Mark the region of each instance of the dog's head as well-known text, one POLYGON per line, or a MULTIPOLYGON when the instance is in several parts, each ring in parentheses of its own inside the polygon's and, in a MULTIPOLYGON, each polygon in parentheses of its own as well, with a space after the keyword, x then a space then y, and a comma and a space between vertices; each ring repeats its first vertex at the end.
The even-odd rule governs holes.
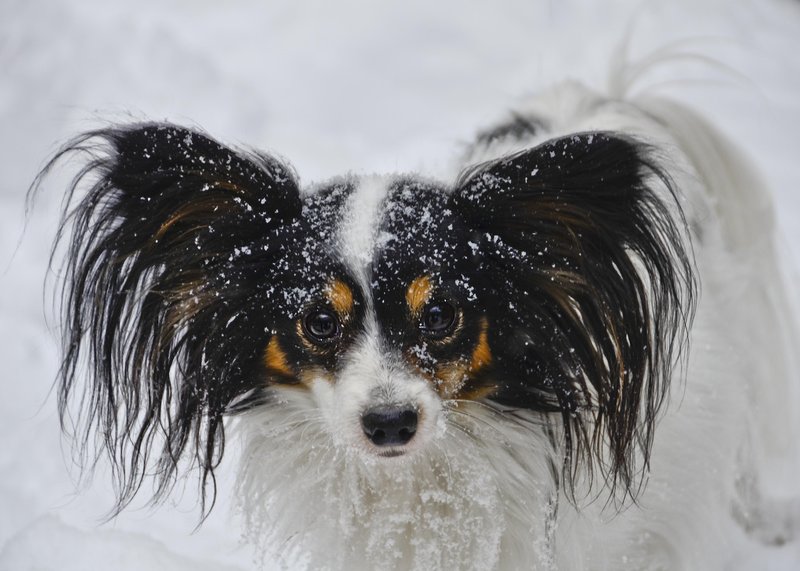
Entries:
POLYGON ((384 463, 425 451, 448 426, 449 414, 468 401, 487 402, 498 415, 526 409, 555 420, 567 477, 586 454, 596 459, 613 482, 632 483, 636 451, 648 453, 656 416, 690 311, 692 287, 690 262, 683 245, 680 213, 672 202, 670 182, 644 144, 608 132, 584 133, 551 141, 503 159, 471 167, 450 187, 412 177, 344 177, 302 194, 292 170, 271 156, 227 148, 198 132, 166 124, 142 124, 88 133, 59 153, 87 152, 91 160, 72 186, 72 194, 87 177, 95 177, 86 194, 64 220, 71 233, 64 295, 66 318, 62 403, 65 410, 81 365, 87 362, 92 380, 79 403, 87 434, 96 428, 119 469, 122 505, 132 499, 155 452, 164 493, 182 457, 195 458, 205 478, 212 474, 223 450, 223 417, 304 393, 316 409, 331 443, 384 463))

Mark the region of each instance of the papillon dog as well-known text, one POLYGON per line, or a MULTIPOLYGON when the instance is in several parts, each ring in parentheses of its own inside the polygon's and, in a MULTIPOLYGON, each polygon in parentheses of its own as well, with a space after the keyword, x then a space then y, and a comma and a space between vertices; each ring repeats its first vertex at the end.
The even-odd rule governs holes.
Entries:
POLYGON ((695 112, 662 98, 605 96, 574 83, 563 83, 528 102, 473 141, 452 180, 436 181, 416 174, 350 175, 305 187, 288 164, 266 153, 226 146, 199 130, 158 122, 112 126, 84 134, 64 147, 42 173, 71 154, 85 161, 69 190, 60 240, 68 249, 63 279, 64 355, 59 394, 63 419, 76 419, 79 441, 97 443, 113 465, 121 510, 148 479, 155 478, 154 500, 163 499, 185 473, 198 473, 206 512, 213 504, 216 471, 231 433, 241 440, 237 491, 245 533, 275 564, 286 569, 559 570, 723 569, 733 564, 750 538, 777 543, 789 539, 792 513, 773 506, 764 482, 765 467, 786 451, 792 373, 791 326, 775 253, 770 200, 739 152, 695 112))

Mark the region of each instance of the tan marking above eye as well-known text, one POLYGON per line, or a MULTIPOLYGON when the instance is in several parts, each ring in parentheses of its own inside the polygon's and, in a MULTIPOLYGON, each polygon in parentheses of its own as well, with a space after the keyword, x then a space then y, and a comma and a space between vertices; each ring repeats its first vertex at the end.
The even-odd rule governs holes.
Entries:
POLYGON ((333 279, 326 287, 324 292, 333 309, 343 320, 351 314, 354 306, 354 300, 353 293, 350 287, 340 279, 333 279))
POLYGON ((430 276, 426 275, 421 275, 413 280, 406 291, 406 302, 413 315, 418 315, 426 304, 430 299, 433 291, 433 287, 430 276))
POLYGON ((264 362, 268 369, 275 371, 286 376, 295 376, 288 362, 286 353, 280 346, 277 336, 273 334, 264 352, 264 362))

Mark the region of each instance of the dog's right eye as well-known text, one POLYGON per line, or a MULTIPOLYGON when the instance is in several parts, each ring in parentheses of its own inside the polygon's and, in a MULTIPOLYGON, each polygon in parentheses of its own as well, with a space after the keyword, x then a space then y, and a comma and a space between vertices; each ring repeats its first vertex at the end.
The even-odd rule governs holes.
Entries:
POLYGON ((340 328, 339 322, 337 316, 332 312, 326 309, 318 308, 312 310, 307 313, 302 322, 304 332, 309 339, 321 343, 328 342, 338 336, 340 328))

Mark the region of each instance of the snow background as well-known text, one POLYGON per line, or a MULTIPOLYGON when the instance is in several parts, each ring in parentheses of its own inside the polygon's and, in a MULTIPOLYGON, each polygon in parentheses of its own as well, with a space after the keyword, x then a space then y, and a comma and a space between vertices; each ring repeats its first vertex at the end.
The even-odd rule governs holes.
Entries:
MULTIPOLYGON (((68 137, 109 120, 164 119, 201 127, 227 143, 252 145, 290 159, 305 184, 345 172, 419 171, 442 176, 465 142, 526 95, 564 78, 576 78, 602 89, 615 50, 629 31, 634 58, 677 42, 674 52, 701 54, 724 64, 712 68, 697 58, 678 57, 653 69, 646 83, 695 106, 751 155, 775 193, 787 271, 796 284, 800 257, 800 3, 795 0, 715 0, 627 1, 562 0, 473 2, 416 0, 406 2, 207 0, 141 0, 134 5, 96 0, 0 0, 0 420, 0 570, 172 569, 219 570, 254 568, 254 553, 239 544, 240 531, 230 515, 230 473, 223 470, 219 503, 199 530, 193 488, 156 510, 146 509, 144 500, 108 524, 101 521, 114 501, 102 463, 91 483, 79 486, 67 443, 61 440, 52 385, 58 364, 55 321, 42 288, 62 192, 70 173, 62 170, 51 177, 25 224, 24 198, 26 189, 48 156, 68 137)), ((800 545, 754 553, 741 567, 783 570, 800 568, 800 545)), ((224 467, 235 467, 235 450, 230 449, 224 467)))

